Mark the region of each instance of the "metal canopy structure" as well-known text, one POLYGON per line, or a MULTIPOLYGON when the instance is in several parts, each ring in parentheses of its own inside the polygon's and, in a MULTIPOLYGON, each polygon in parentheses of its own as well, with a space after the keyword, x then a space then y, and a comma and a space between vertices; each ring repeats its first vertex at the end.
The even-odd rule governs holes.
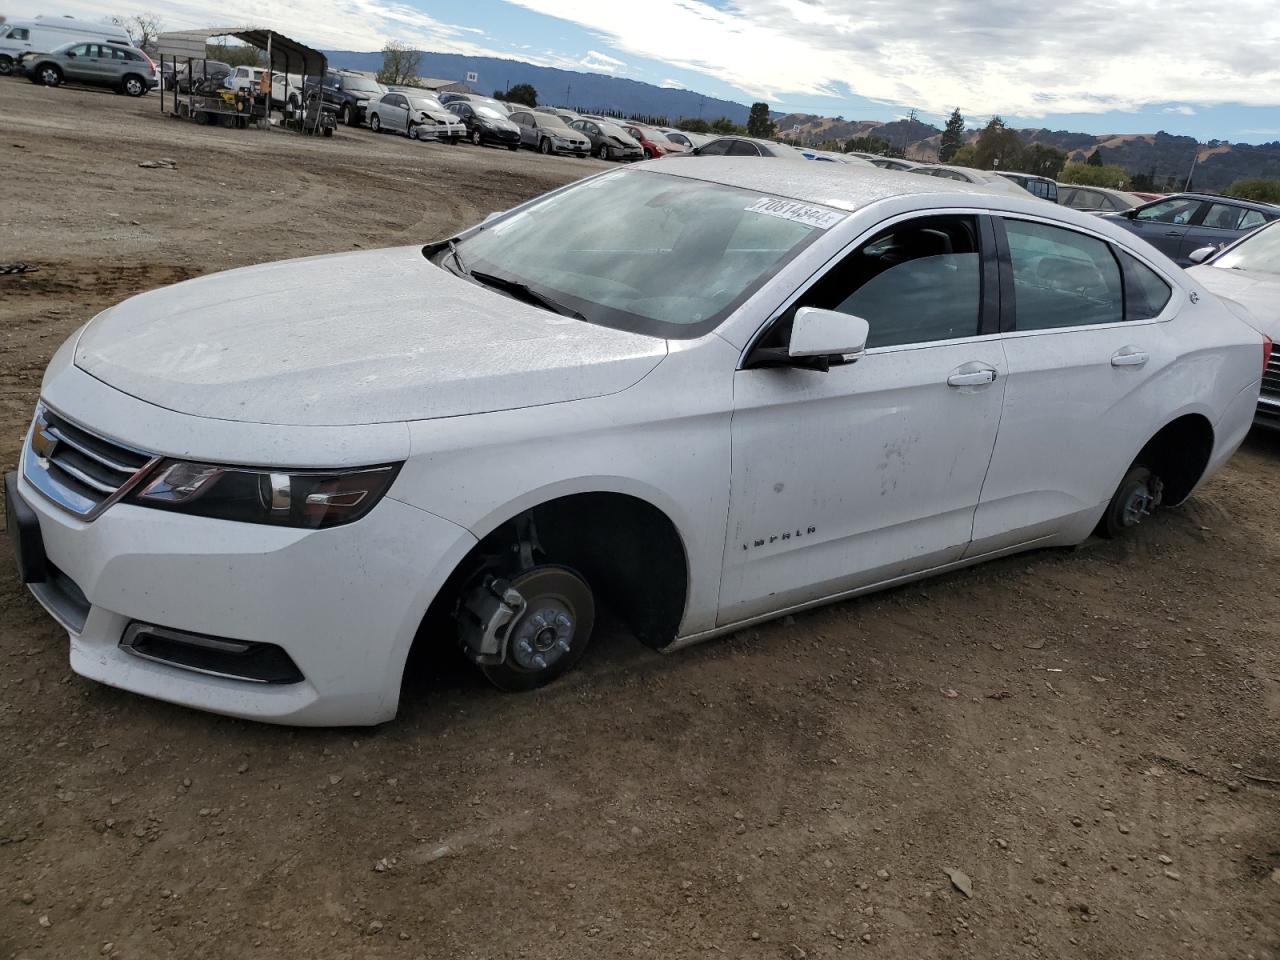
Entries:
MULTIPOLYGON (((327 68, 327 58, 323 53, 271 29, 259 26, 226 26, 164 32, 157 36, 156 45, 163 76, 165 59, 193 64, 207 60, 207 44, 212 38, 232 37, 267 53, 268 71, 301 75, 305 89, 308 78, 314 78, 317 90, 327 68)), ((271 100, 268 96, 266 105, 268 118, 271 111, 271 100)), ((178 93, 175 88, 173 104, 177 105, 178 93)), ((308 132, 304 119, 302 132, 308 132)), ((319 126, 318 122, 310 132, 316 132, 319 126)), ((160 99, 164 110, 163 89, 160 99)))

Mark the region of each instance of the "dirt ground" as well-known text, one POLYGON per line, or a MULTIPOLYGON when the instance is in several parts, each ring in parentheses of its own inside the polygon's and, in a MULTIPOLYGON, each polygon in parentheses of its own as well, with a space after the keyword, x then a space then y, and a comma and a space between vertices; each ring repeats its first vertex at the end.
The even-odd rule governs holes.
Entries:
MULTIPOLYGON (((1128 540, 1023 556, 798 617, 665 658, 616 632, 599 639, 581 670, 535 695, 503 696, 453 659, 411 678, 398 720, 375 730, 294 730, 234 721, 142 699, 71 675, 65 637, 3 565, 0 569, 0 958, 674 958, 1266 958, 1280 960, 1280 594, 1273 579, 1280 548, 1271 496, 1280 496, 1280 440, 1257 435, 1185 509, 1165 513, 1128 540), (951 885, 948 868, 971 880, 971 899, 951 885)), ((333 141, 201 128, 159 116, 157 100, 0 81, 0 260, 38 263, 40 272, 0 280, 0 461, 11 470, 49 355, 69 332, 107 304, 161 283, 266 259, 428 240, 597 168, 598 164, 341 131, 333 141), (173 157, 177 170, 139 169, 138 160, 173 157)))

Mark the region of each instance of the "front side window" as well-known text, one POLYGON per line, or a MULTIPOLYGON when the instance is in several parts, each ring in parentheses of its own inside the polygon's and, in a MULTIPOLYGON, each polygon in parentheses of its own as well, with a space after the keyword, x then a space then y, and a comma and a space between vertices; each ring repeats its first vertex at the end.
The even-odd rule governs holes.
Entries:
POLYGON ((1193 199, 1180 198, 1174 198, 1160 201, 1138 210, 1134 219, 1180 225, 1189 224, 1201 205, 1201 201, 1193 199))
POLYGON ((78 56, 90 56, 90 44, 81 44, 71 47, 68 51, 68 53, 78 56))
POLYGON ((1122 286, 1119 267, 1108 244, 1100 240, 1063 228, 1035 222, 1005 219, 1015 292, 1015 325, 1017 330, 1037 330, 1121 322, 1124 318, 1122 286))
POLYGON ((717 140, 709 143, 700 148, 700 155, 709 156, 727 155, 732 141, 724 140, 717 140))
POLYGON ((980 325, 982 278, 980 235, 976 218, 969 216, 935 216, 904 221, 880 232, 830 270, 795 305, 835 310, 863 318, 869 324, 868 348, 949 340, 977 335, 980 325))
POLYGON ((749 156, 758 157, 762 154, 756 145, 745 141, 734 141, 729 151, 729 156, 749 156))
MULTIPOLYGON (((483 227, 455 245, 462 262, 478 283, 486 284, 483 274, 524 285, 581 315, 585 321, 650 335, 687 339, 708 333, 797 253, 842 218, 841 212, 739 188, 650 172, 611 173, 554 194, 513 215, 483 227)), ((456 270, 457 264, 446 249, 435 257, 440 266, 456 270)))
POLYGON ((29 39, 29 31, 25 28, 15 28, 17 27, 11 29, 7 36, 11 39, 24 41, 29 39))

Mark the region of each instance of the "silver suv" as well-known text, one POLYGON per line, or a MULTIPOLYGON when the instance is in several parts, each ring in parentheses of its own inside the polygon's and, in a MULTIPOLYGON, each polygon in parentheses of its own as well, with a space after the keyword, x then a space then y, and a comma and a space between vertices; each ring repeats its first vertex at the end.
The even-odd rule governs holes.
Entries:
POLYGON ((52 52, 25 59, 23 65, 26 74, 33 83, 55 86, 67 81, 110 87, 132 96, 141 96, 159 84, 156 65, 142 50, 120 43, 98 42, 75 42, 59 47, 52 52))

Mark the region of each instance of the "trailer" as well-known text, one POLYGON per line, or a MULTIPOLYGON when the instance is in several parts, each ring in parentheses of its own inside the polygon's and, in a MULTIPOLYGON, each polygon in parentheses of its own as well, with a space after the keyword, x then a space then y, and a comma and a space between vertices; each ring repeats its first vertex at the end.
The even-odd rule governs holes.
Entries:
POLYGON ((277 32, 261 27, 239 26, 176 31, 159 34, 156 41, 161 79, 160 108, 163 113, 202 124, 214 124, 229 128, 270 127, 274 112, 282 114, 277 125, 308 135, 331 136, 337 120, 325 107, 320 93, 328 61, 324 54, 277 32), (209 39, 231 37, 266 53, 266 71, 262 82, 234 91, 221 82, 223 76, 209 73, 207 51, 209 39), (304 94, 301 103, 290 103, 281 109, 273 105, 270 86, 273 72, 301 76, 304 94), (166 89, 165 76, 174 76, 172 88, 166 89), (186 91, 180 90, 179 72, 186 80, 186 91))

